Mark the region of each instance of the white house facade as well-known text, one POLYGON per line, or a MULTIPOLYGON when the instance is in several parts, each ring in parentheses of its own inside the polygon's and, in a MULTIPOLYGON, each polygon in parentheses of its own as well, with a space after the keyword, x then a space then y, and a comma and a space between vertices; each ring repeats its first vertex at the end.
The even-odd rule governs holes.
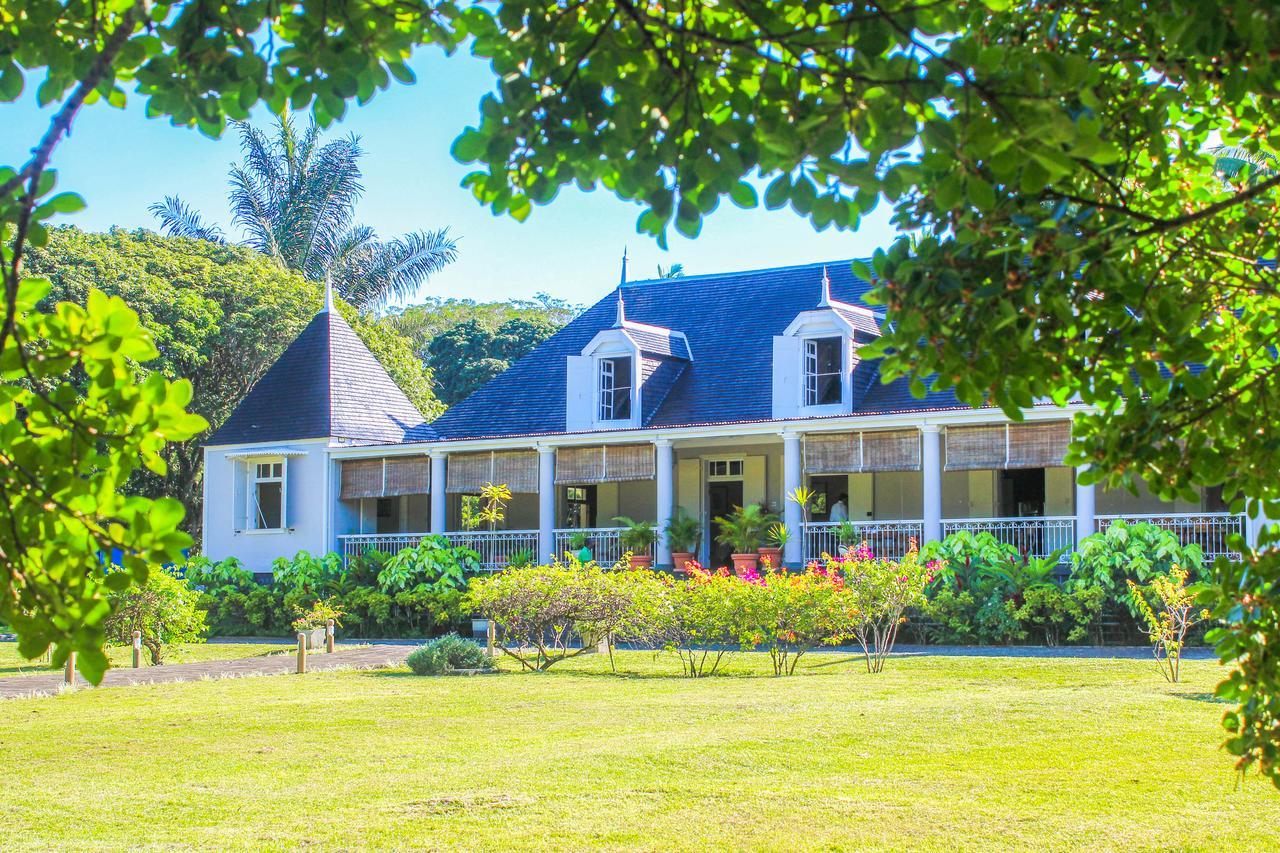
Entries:
MULTIPOLYGON (((872 549, 890 557, 958 530, 988 531, 1036 556, 1068 549, 1115 518, 1153 521, 1213 556, 1228 552, 1228 536, 1253 533, 1251 520, 1228 511, 1216 490, 1203 489, 1197 501, 1166 502, 1078 483, 1077 472, 1062 465, 1075 407, 1034 406, 1015 424, 996 409, 970 409, 945 391, 915 399, 904 382, 881 383, 877 360, 860 358, 860 349, 879 335, 884 318, 862 300, 870 285, 852 276, 848 261, 621 285, 525 358, 428 425, 337 313, 327 310, 316 317, 213 436, 205 449, 204 552, 214 560, 234 556, 262 574, 276 557, 338 550, 347 559, 373 549, 391 553, 435 532, 477 549, 488 568, 501 569, 515 553, 531 551, 541 560, 567 551, 570 538, 581 532, 601 563, 620 556, 618 515, 656 522, 660 530, 679 509, 698 519, 703 533, 697 555, 704 564, 727 565, 728 550, 716 543, 716 518, 738 506, 762 502, 793 531, 783 558, 791 566, 837 548, 832 510, 839 501, 872 549), (463 531, 461 501, 489 482, 506 484, 513 493, 502 530, 463 531), (818 498, 808 516, 785 496, 801 485, 813 489, 818 498)), ((656 566, 671 567, 671 550, 663 535, 653 549, 656 566)))

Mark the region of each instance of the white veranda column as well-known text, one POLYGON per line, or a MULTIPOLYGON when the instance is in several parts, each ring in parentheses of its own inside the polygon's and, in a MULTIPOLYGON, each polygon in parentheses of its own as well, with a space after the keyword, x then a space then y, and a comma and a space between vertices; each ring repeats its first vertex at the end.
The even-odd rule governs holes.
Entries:
POLYGON ((784 458, 783 463, 783 487, 784 523, 790 535, 784 548, 783 563, 790 566, 799 565, 803 560, 803 540, 804 532, 802 528, 803 514, 801 506, 788 498, 802 483, 801 433, 783 433, 784 458))
POLYGON ((430 532, 434 534, 442 534, 446 532, 447 516, 447 496, 446 492, 447 472, 446 454, 433 450, 430 454, 431 463, 430 484, 430 532))
POLYGON ((920 427, 922 445, 923 540, 920 544, 942 540, 942 488, 941 435, 939 425, 927 424, 920 427))
POLYGON ((538 560, 548 560, 556 556, 554 538, 556 500, 554 479, 555 465, 555 448, 539 446, 538 451, 539 472, 538 487, 539 526, 538 531, 538 560))
POLYGON ((1075 472, 1075 504, 1076 508, 1075 529, 1075 542, 1077 547, 1082 540, 1096 532, 1096 491, 1095 484, 1081 484, 1080 477, 1088 470, 1088 466, 1079 466, 1075 472))
POLYGON ((674 493, 673 486, 674 456, 672 442, 667 439, 659 439, 654 442, 656 453, 656 522, 658 529, 654 565, 660 567, 668 567, 672 565, 671 549, 666 530, 672 518, 674 493))

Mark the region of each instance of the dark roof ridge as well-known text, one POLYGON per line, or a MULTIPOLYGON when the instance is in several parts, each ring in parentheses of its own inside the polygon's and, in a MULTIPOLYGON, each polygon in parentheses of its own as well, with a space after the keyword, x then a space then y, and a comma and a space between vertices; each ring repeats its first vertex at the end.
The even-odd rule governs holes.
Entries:
POLYGON ((717 273, 707 273, 691 275, 683 275, 676 278, 663 278, 639 279, 619 284, 616 288, 624 288, 636 286, 673 286, 685 283, 693 283, 703 279, 722 279, 760 274, 785 272, 802 269, 823 267, 824 265, 851 264, 857 261, 871 262, 871 257, 851 258, 751 269, 717 273))

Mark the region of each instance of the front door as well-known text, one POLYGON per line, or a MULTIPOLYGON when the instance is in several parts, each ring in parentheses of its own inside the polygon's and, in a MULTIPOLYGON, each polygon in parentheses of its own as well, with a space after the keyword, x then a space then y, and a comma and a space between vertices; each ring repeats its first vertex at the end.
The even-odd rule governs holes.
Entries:
POLYGON ((729 565, 731 561, 732 547, 719 541, 720 526, 715 519, 730 514, 743 503, 743 482, 739 481, 716 481, 708 484, 708 503, 709 525, 708 552, 711 557, 709 567, 713 568, 729 565))

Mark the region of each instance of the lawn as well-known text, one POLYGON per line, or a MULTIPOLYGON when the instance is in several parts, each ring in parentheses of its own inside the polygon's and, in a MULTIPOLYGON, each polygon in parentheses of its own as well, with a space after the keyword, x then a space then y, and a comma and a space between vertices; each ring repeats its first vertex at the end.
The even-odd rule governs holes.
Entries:
MULTIPOLYGON (((293 651, 297 647, 292 644, 222 643, 195 643, 171 646, 166 651, 164 663, 182 663, 241 658, 276 653, 293 651)), ((20 657, 16 642, 0 642, 0 677, 42 674, 61 671, 61 667, 54 668, 20 657)), ((130 667, 132 663, 132 647, 112 647, 107 650, 112 667, 130 667)), ((143 657, 144 667, 149 661, 149 654, 144 648, 143 657)))
POLYGON ((1148 660, 895 657, 884 674, 868 675, 844 654, 810 655, 793 678, 770 678, 764 655, 740 655, 722 676, 696 681, 674 677, 675 660, 632 651, 618 656, 624 676, 611 675, 603 657, 581 658, 546 673, 422 679, 403 670, 266 677, 114 689, 0 703, 0 759, 9 793, 0 802, 0 838, 18 847, 285 847, 638 848, 642 849, 957 848, 1276 849, 1280 824, 1280 792, 1256 777, 1238 780, 1219 745, 1222 706, 1208 696, 1222 669, 1208 661, 1187 662, 1184 685, 1166 685, 1148 660))

